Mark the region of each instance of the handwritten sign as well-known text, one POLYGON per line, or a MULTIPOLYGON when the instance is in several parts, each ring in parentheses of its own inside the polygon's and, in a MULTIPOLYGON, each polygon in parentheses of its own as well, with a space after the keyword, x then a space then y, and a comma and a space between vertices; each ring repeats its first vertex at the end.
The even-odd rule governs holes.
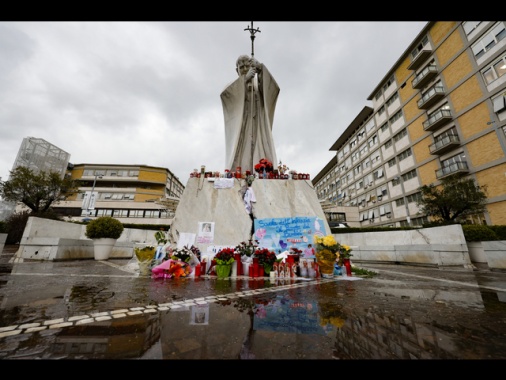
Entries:
POLYGON ((287 250, 293 247, 297 248, 303 251, 308 245, 313 243, 313 235, 323 236, 329 234, 326 230, 325 225, 322 219, 317 217, 291 217, 289 218, 273 218, 255 219, 254 224, 255 233, 254 238, 259 241, 259 246, 265 248, 275 251, 278 254, 287 250))

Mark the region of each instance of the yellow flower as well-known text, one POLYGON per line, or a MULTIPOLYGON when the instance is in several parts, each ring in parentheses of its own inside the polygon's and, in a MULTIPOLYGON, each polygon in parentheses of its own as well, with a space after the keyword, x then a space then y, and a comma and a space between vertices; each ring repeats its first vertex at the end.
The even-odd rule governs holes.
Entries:
POLYGON ((323 245, 328 246, 326 247, 331 247, 335 245, 337 245, 337 243, 333 236, 334 235, 328 235, 324 237, 323 241, 323 245))

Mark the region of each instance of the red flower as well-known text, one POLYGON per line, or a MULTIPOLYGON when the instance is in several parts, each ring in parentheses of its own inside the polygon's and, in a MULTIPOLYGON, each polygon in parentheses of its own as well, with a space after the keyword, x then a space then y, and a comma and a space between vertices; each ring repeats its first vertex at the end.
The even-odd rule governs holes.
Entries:
POLYGON ((273 170, 273 166, 271 162, 264 158, 262 158, 259 162, 259 163, 254 166, 255 171, 261 173, 265 170, 266 172, 270 172, 273 170))
POLYGON ((276 262, 277 258, 274 252, 271 251, 266 248, 260 248, 262 249, 257 249, 255 252, 254 257, 256 257, 259 259, 258 261, 260 265, 268 265, 272 266, 274 262, 276 262))
POLYGON ((235 249, 233 248, 222 248, 214 257, 214 259, 220 264, 224 264, 234 260, 235 249))

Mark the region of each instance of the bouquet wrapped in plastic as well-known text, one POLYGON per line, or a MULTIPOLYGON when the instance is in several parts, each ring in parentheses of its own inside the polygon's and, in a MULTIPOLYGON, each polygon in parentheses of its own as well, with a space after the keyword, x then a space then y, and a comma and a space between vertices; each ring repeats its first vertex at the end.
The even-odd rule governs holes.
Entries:
POLYGON ((153 267, 151 271, 153 279, 158 278, 171 278, 188 277, 192 272, 192 268, 189 263, 183 261, 177 260, 169 259, 154 267, 153 267))

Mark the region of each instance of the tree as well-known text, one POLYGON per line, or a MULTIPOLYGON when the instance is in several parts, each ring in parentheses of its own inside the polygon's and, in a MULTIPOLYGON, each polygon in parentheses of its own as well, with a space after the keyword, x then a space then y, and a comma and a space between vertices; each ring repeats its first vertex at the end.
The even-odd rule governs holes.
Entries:
POLYGON ((486 186, 476 185, 474 178, 464 178, 463 173, 457 173, 442 179, 440 185, 436 186, 433 184, 421 186, 419 189, 422 195, 421 199, 417 202, 420 212, 436 219, 436 221, 447 222, 452 222, 469 215, 483 213, 486 209, 486 186))
POLYGON ((55 204, 77 191, 78 186, 76 181, 66 177, 62 179, 60 173, 51 171, 47 172, 41 171, 36 173, 30 168, 19 166, 10 172, 10 179, 4 182, 0 181, 0 194, 4 200, 14 202, 20 202, 30 208, 33 214, 41 214, 50 211, 52 204, 55 204))

